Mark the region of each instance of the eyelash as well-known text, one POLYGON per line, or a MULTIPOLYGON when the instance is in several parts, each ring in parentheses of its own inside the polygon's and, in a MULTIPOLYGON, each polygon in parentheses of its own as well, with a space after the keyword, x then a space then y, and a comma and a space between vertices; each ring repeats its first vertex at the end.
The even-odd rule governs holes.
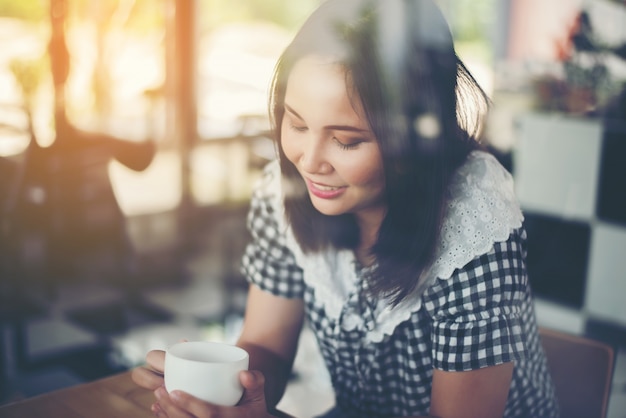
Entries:
POLYGON ((345 150, 349 150, 357 148, 361 142, 360 141, 348 144, 345 144, 339 141, 337 138, 333 137, 334 142, 342 149, 345 150))
MULTIPOLYGON (((353 142, 355 143, 345 144, 340 141, 335 137, 332 137, 333 141, 342 149, 345 150, 349 150, 357 148, 360 145, 361 141, 353 142)), ((289 123, 289 126, 293 131, 301 133, 306 131, 308 128, 305 126, 297 126, 293 123, 289 123)))
POLYGON ((304 132, 308 129, 305 125, 304 127, 300 126, 296 126, 295 124, 291 123, 289 123, 290 128, 295 131, 298 132, 304 132))

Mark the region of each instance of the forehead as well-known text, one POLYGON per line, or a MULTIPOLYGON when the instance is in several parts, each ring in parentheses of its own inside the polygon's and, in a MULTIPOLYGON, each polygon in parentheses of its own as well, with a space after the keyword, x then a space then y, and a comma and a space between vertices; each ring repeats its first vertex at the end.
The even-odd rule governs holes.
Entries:
POLYGON ((334 56, 316 55, 307 55, 296 62, 289 73, 288 80, 288 87, 292 87, 299 83, 304 83, 312 85, 316 88, 323 88, 326 83, 333 87, 342 86, 346 89, 346 70, 334 56))
POLYGON ((337 100, 349 102, 356 112, 361 113, 362 109, 362 104, 357 91, 355 90, 350 72, 337 56, 330 55, 307 55, 296 62, 291 70, 287 80, 286 100, 289 100, 297 95, 301 96, 306 95, 310 97, 320 98, 325 97, 329 100, 334 97, 337 100))

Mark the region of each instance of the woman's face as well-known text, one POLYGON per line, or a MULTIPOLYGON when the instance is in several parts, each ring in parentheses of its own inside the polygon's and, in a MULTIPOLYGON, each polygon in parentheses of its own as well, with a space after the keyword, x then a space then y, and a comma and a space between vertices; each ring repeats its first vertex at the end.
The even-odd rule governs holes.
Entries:
POLYGON ((348 92, 345 69, 328 58, 317 56, 306 56, 297 62, 289 75, 285 97, 285 111, 281 127, 281 146, 286 156, 295 166, 304 180, 314 207, 325 215, 355 214, 359 220, 373 220, 379 224, 384 216, 385 204, 383 199, 384 179, 381 153, 376 139, 363 113, 361 104, 357 97, 351 98, 348 92))

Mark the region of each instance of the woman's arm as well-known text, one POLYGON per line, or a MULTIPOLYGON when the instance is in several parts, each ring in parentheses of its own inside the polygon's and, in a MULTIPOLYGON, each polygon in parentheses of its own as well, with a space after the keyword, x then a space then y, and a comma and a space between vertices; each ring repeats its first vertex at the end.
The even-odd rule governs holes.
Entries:
POLYGON ((433 374, 431 398, 430 415, 443 418, 471 418, 475 417, 492 418, 499 418, 503 416, 509 391, 514 365, 513 361, 498 365, 470 371, 454 372, 448 372, 435 369, 433 374))
POLYGON ((304 307, 302 299, 289 299, 273 295, 260 289, 254 285, 250 285, 247 304, 242 332, 237 345, 247 350, 250 356, 250 370, 260 370, 265 377, 265 392, 267 405, 272 411, 283 395, 292 367, 297 347, 304 316, 304 307))
POLYGON ((430 412, 428 416, 418 417, 402 417, 407 418, 502 418, 505 408, 514 366, 512 362, 470 371, 456 372, 448 372, 436 369, 433 374, 430 412))

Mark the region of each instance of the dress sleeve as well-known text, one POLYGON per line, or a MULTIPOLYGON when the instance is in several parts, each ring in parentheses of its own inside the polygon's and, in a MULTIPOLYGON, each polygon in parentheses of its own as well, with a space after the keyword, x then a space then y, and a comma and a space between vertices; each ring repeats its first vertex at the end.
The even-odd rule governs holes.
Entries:
POLYGON ((432 346, 433 365, 438 369, 446 371, 464 371, 477 369, 523 359, 527 354, 521 321, 523 303, 530 303, 528 296, 530 291, 525 266, 525 231, 521 228, 513 231, 506 241, 496 242, 490 251, 477 257, 460 269, 457 269, 449 279, 439 281, 429 290, 428 300, 433 313, 432 346))
POLYGON ((276 200, 267 189, 272 182, 266 177, 278 175, 266 170, 265 177, 253 194, 247 220, 247 225, 253 239, 246 248, 242 261, 242 271, 249 282, 275 295, 290 298, 303 298, 304 286, 302 269, 298 266, 291 250, 287 247, 285 233, 279 225, 281 225, 277 218, 278 214, 273 204, 276 200))

